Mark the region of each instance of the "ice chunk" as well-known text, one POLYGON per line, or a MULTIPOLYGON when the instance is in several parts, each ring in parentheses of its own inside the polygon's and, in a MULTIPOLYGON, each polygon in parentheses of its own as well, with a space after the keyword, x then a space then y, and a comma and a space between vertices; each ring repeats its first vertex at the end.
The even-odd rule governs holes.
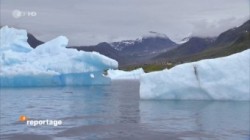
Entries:
POLYGON ((112 80, 116 80, 129 79, 139 79, 142 74, 144 74, 144 72, 142 68, 141 68, 131 71, 113 70, 111 69, 107 71, 108 75, 108 78, 109 76, 112 80))
POLYGON ((0 53, 1 67, 0 71, 1 83, 1 87, 29 86, 56 86, 75 85, 98 84, 106 84, 110 82, 110 78, 103 76, 104 70, 112 68, 117 68, 118 64, 115 60, 111 59, 96 52, 90 52, 78 51, 74 49, 67 49, 68 40, 65 36, 60 36, 39 46, 35 49, 31 48, 27 42, 27 32, 24 30, 18 30, 13 28, 3 27, 1 30, 1 44, 0 53))
POLYGON ((14 28, 10 28, 7 26, 5 26, 1 28, 0 33, 0 37, 1 45, 0 50, 1 52, 5 50, 9 50, 21 52, 28 52, 32 50, 32 49, 28 43, 27 42, 27 32, 24 30, 17 30, 14 28))
POLYGON ((250 93, 249 89, 250 81, 250 68, 249 63, 250 53, 250 49, 247 50, 230 56, 215 59, 211 59, 190 63, 179 65, 169 70, 165 70, 157 72, 147 73, 149 74, 142 75, 140 82, 140 99, 165 99, 188 100, 250 100, 250 93))

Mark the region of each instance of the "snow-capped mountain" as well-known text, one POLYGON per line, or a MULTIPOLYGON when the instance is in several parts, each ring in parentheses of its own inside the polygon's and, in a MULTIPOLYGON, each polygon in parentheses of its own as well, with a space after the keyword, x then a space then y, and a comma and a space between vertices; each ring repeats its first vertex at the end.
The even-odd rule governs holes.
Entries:
POLYGON ((177 45, 176 44, 176 43, 171 40, 167 37, 167 35, 151 31, 147 34, 146 34, 141 37, 134 40, 126 40, 118 42, 114 42, 110 43, 111 47, 119 51, 121 51, 125 53, 136 54, 142 54, 147 53, 145 54, 151 53, 155 53, 165 51, 170 49, 177 45))
POLYGON ((129 46, 135 45, 134 44, 138 41, 139 43, 140 40, 123 40, 125 41, 115 42, 110 43, 111 47, 117 50, 117 51, 121 51, 125 48, 129 46))

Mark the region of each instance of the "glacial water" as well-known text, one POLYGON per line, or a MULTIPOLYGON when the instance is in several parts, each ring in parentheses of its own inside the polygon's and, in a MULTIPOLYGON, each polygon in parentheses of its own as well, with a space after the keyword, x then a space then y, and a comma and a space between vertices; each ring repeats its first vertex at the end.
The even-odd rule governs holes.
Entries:
POLYGON ((1 115, 0 122, 0 140, 8 139, 19 140, 79 140, 111 140, 134 140, 195 140, 250 140, 250 101, 243 102, 237 101, 182 101, 160 100, 139 100, 139 81, 115 81, 111 85, 103 86, 67 87, 47 88, 14 88, 16 89, 6 88, 0 90, 0 111, 1 115), (27 126, 25 122, 19 122, 19 115, 24 115, 31 119, 38 120, 48 119, 53 120, 62 120, 63 124, 60 126, 27 126))

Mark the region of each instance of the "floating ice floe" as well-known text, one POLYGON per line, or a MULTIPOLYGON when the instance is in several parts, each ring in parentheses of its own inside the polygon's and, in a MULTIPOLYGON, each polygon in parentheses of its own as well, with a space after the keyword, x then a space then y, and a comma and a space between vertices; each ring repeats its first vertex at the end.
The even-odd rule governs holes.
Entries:
POLYGON ((140 99, 163 99, 186 100, 250 100, 250 49, 249 49, 242 52, 225 57, 220 58, 203 60, 196 62, 179 65, 169 70, 165 70, 157 72, 154 72, 142 75, 140 82, 140 99))
POLYGON ((68 40, 65 36, 60 36, 39 46, 35 49, 31 48, 27 41, 27 31, 23 30, 19 30, 14 28, 10 28, 6 26, 1 28, 0 33, 0 46, 0 55, 1 65, 0 69, 1 87, 11 87, 34 86, 55 86, 78 85, 105 84, 110 83, 110 78, 103 76, 104 70, 118 67, 118 62, 100 54, 96 52, 90 52, 78 51, 75 49, 67 49, 66 47, 68 44, 68 40))
POLYGON ((138 69, 130 71, 114 70, 111 69, 107 71, 108 74, 108 78, 109 77, 113 80, 138 80, 143 73, 144 75, 144 70, 141 68, 138 69))

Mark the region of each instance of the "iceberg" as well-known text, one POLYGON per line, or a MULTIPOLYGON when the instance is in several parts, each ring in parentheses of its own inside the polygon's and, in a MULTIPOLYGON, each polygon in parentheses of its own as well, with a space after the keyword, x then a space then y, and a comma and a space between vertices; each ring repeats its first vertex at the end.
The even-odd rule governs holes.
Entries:
POLYGON ((138 69, 130 71, 128 71, 116 70, 110 69, 106 72, 108 73, 108 77, 109 77, 113 80, 136 80, 140 79, 140 76, 145 73, 143 69, 141 68, 138 69))
POLYGON ((65 86, 69 85, 74 86, 98 84, 106 84, 110 83, 111 79, 103 75, 104 70, 118 67, 118 62, 114 60, 95 52, 90 52, 78 51, 75 49, 67 49, 66 47, 68 44, 68 40, 65 36, 60 36, 39 46, 35 49, 31 48, 27 41, 27 31, 3 26, 0 31, 0 42, 1 40, 0 55, 1 65, 0 69, 1 87, 13 87, 36 86, 65 86))
POLYGON ((181 100, 246 100, 250 101, 250 49, 249 49, 242 52, 225 57, 220 58, 203 60, 196 62, 188 63, 177 66, 169 70, 166 69, 162 71, 154 72, 142 75, 140 81, 140 99, 158 99, 181 100))

